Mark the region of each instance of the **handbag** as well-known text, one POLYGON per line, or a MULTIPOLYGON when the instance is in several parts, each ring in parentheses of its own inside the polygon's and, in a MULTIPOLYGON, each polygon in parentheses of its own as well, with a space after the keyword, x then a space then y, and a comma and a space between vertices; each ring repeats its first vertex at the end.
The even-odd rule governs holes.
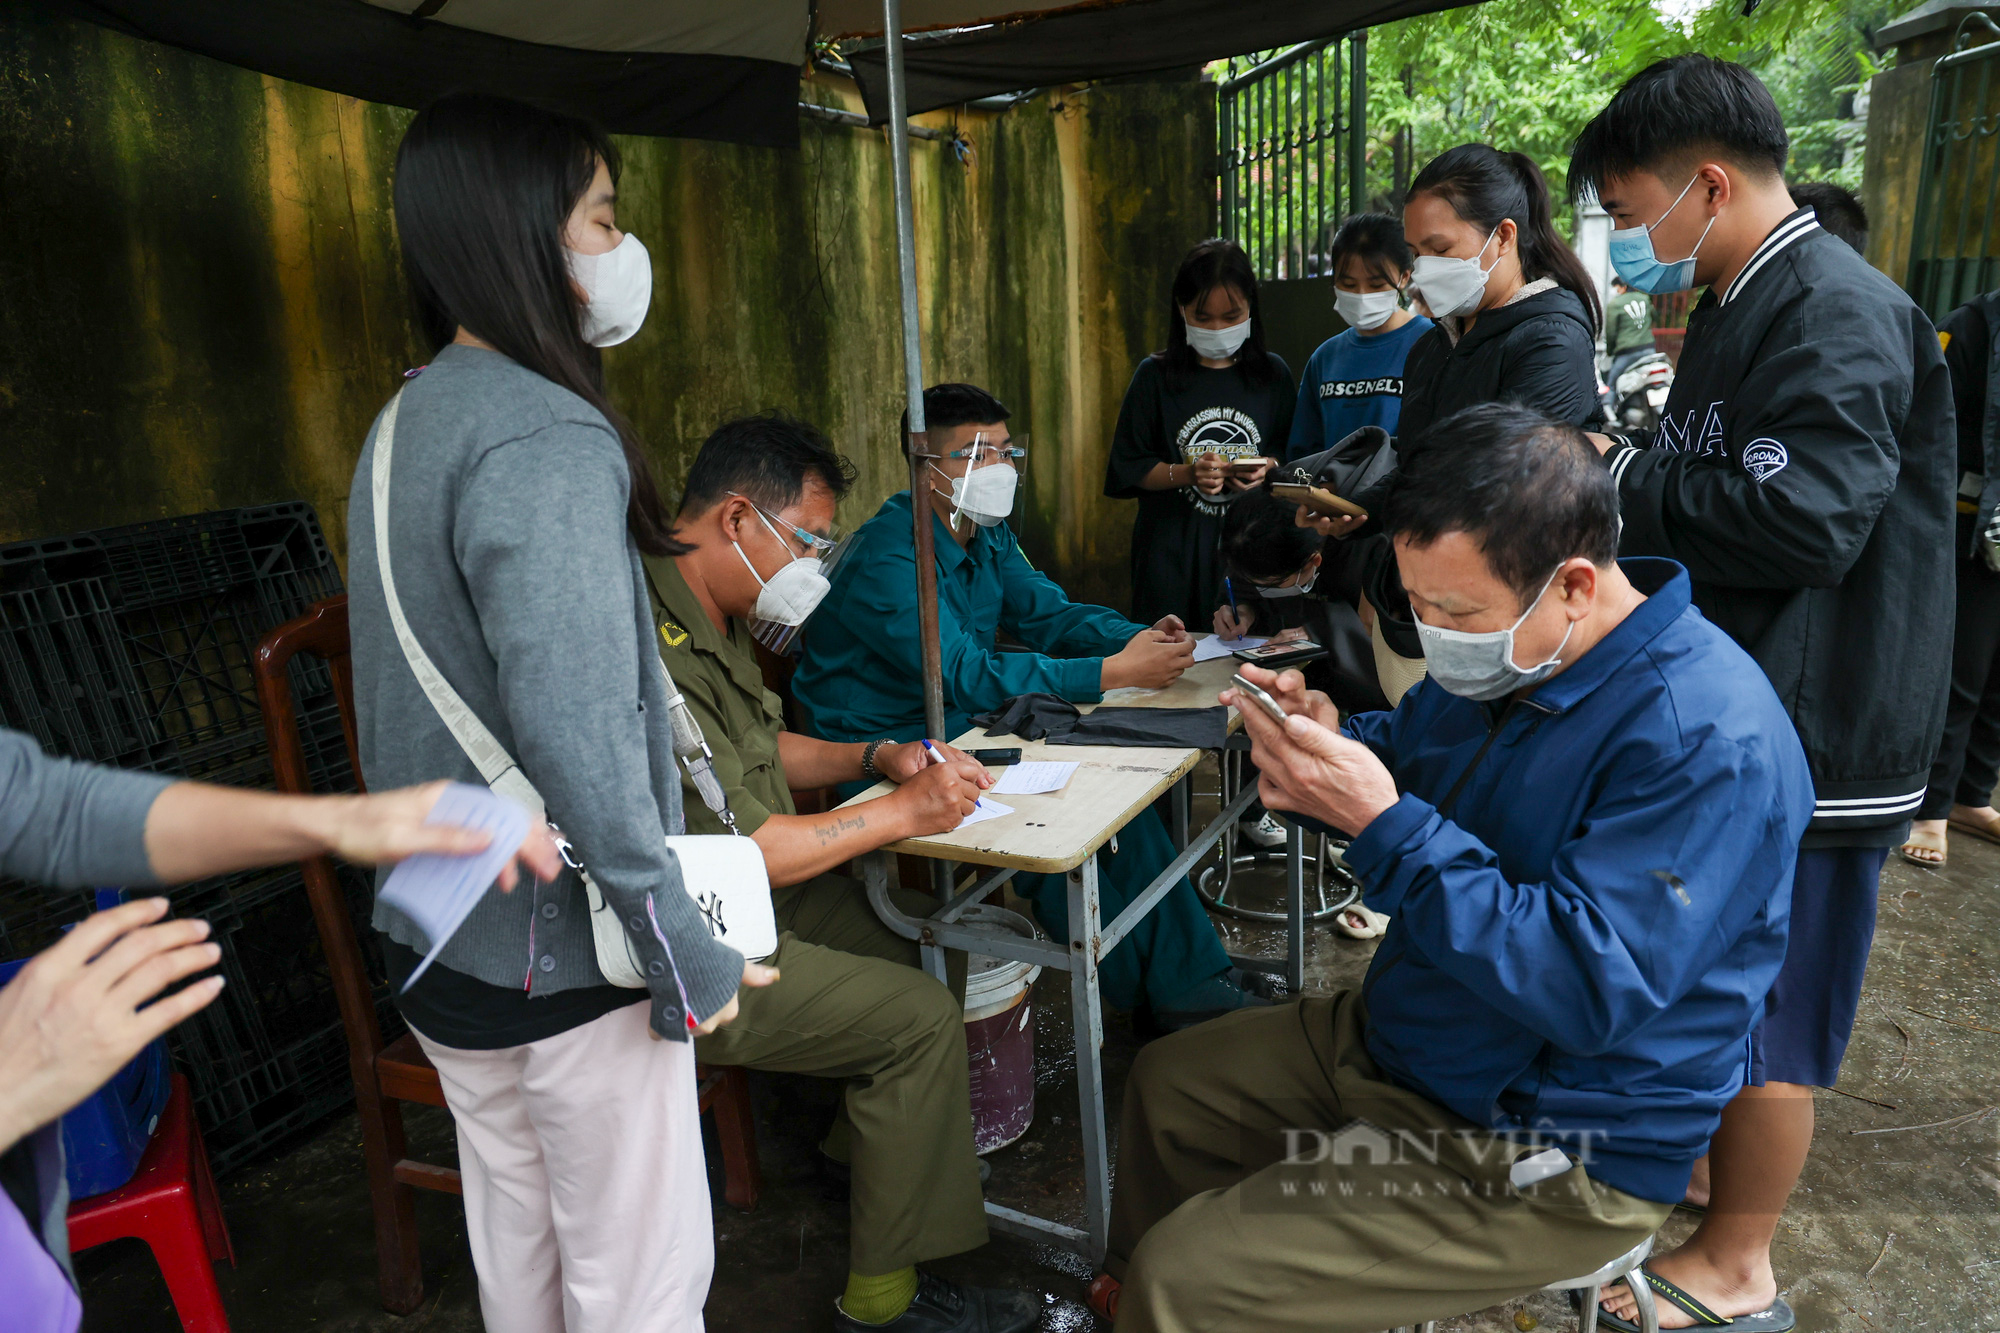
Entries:
MULTIPOLYGON (((712 766, 712 754, 663 661, 652 655, 666 685, 674 748, 704 801, 731 832, 724 835, 668 835, 664 841, 681 869, 683 887, 696 904, 712 936, 756 962, 776 951, 776 927, 767 868, 756 842, 740 834, 712 766)), ((400 605, 391 564, 388 515, 394 433, 401 391, 383 411, 376 437, 371 480, 378 571, 389 616, 404 657, 427 699, 488 786, 545 820, 545 802, 510 755, 443 676, 416 637, 400 605)), ((607 983, 626 988, 645 988, 645 970, 621 918, 589 874, 573 845, 551 824, 566 863, 578 872, 587 894, 595 956, 607 983)))

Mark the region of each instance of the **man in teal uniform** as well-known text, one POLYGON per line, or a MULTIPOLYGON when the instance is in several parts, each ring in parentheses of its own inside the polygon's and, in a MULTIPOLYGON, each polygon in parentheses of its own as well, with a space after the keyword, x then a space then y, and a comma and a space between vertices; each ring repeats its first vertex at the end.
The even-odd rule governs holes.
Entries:
MULTIPOLYGON (((980 714, 1021 693, 1046 692, 1077 703, 1096 703, 1108 688, 1165 686, 1192 663, 1192 643, 1178 618, 1169 616, 1149 630, 1103 607, 1073 604, 1058 585, 1031 567, 1003 520, 1012 508, 1018 452, 1005 425, 1009 412, 995 397, 971 385, 944 384, 925 393, 936 560, 947 738, 959 734, 980 714), (1030 651, 1002 653, 994 646, 1000 630, 1030 651)), ((925 735, 910 493, 893 495, 854 536, 821 607, 807 623, 792 690, 806 730, 830 741, 911 740, 925 735)), ((1170 1030, 1261 1001, 1243 990, 1190 883, 1184 878, 1099 967, 1103 996, 1116 1008, 1148 1007, 1156 1024, 1170 1030)), ((1119 850, 1100 853, 1102 917, 1108 921, 1167 867, 1175 852, 1161 819, 1147 809, 1118 833, 1119 850)), ((1050 933, 1068 937, 1064 876, 1023 874, 1011 881, 1050 933)))

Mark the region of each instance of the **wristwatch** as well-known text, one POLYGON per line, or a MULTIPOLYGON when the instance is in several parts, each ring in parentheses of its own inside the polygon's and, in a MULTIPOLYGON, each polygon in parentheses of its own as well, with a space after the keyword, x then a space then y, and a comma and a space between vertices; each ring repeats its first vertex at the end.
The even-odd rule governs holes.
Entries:
POLYGON ((876 757, 880 749, 893 742, 885 738, 872 741, 864 747, 861 762, 862 773, 864 778, 881 781, 885 776, 877 766, 876 757))

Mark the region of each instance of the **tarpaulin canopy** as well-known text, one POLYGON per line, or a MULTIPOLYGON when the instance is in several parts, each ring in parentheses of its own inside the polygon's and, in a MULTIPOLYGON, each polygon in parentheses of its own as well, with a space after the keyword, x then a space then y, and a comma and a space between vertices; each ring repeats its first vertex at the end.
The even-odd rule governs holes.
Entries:
MULTIPOLYGON (((1212 60, 1326 38, 1397 19, 1463 5, 1469 0, 1140 0, 1107 5, 1077 5, 963 30, 908 38, 903 55, 910 115, 1005 92, 1197 66, 1212 60)), ((873 122, 883 122, 890 113, 884 48, 878 46, 849 55, 873 122)))
MULTIPOLYGON (((797 85, 815 35, 881 35, 885 22, 879 0, 874 0, 683 0, 45 0, 49 7, 135 35, 282 78, 372 101, 417 108, 450 91, 476 91, 513 96, 588 115, 614 132, 705 138, 769 146, 792 146, 798 139, 797 85)), ((910 0, 903 20, 908 29, 952 28, 1077 7, 1002 0, 910 0)))

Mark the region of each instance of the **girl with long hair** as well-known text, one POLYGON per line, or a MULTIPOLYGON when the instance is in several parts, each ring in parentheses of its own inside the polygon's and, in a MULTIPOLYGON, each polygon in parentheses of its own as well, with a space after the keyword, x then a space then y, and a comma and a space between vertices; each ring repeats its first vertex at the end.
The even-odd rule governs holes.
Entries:
POLYGON ((350 615, 361 760, 371 789, 442 777, 482 781, 413 671, 414 644, 516 765, 589 868, 646 983, 641 990, 610 985, 598 963, 589 898, 577 872, 485 897, 412 986, 404 988, 433 940, 379 901, 373 915, 398 1005, 439 1074, 457 1129, 467 1222, 486 1328, 497 1333, 699 1328, 714 1254, 690 1039, 733 1016, 738 986, 775 977, 711 936, 663 836, 681 832, 680 786, 640 555, 680 552, 641 443, 604 394, 598 350, 636 333, 651 295, 646 249, 616 226, 617 154, 604 134, 578 120, 491 96, 452 96, 416 116, 398 152, 394 199, 405 269, 434 354, 376 420, 350 491, 350 615), (390 574, 404 624, 393 622, 385 584, 390 574))
POLYGON ((1167 346, 1140 361, 1122 403, 1106 472, 1105 495, 1139 500, 1131 541, 1132 619, 1145 624, 1205 625, 1224 598, 1219 548, 1223 515, 1236 497, 1257 486, 1282 454, 1290 432, 1295 398, 1294 378, 1282 359, 1267 350, 1254 270, 1240 246, 1213 238, 1197 245, 1180 264, 1170 288, 1167 346))

